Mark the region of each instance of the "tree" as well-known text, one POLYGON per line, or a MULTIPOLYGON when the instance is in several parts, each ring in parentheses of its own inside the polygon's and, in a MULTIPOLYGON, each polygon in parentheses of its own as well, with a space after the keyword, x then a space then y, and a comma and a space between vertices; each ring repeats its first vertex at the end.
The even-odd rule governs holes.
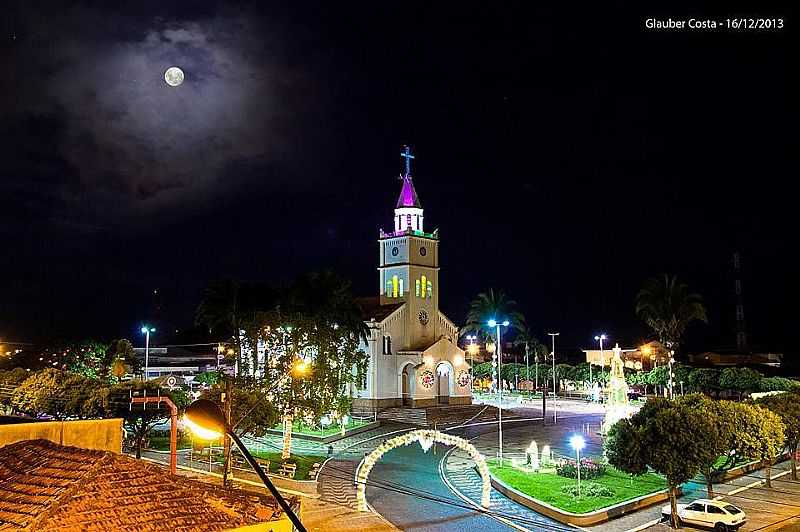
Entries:
POLYGON ((800 394, 790 393, 784 393, 782 394, 764 397, 756 401, 757 405, 765 407, 775 414, 779 416, 783 424, 785 438, 784 445, 791 455, 791 468, 792 480, 798 480, 796 459, 800 442, 800 394))
POLYGON ((520 331, 525 319, 518 310, 516 301, 508 298, 504 291, 491 288, 485 292, 481 292, 471 301, 464 326, 461 331, 462 336, 469 334, 475 334, 486 340, 495 338, 495 330, 489 327, 487 323, 490 319, 509 320, 511 328, 520 331))
POLYGON ((493 371, 492 367, 491 362, 483 362, 485 363, 476 364, 473 368, 473 377, 476 379, 491 378, 493 371))
POLYGON ((125 375, 129 374, 134 375, 139 375, 142 370, 142 365, 140 360, 135 354, 134 348, 130 340, 124 339, 117 339, 111 343, 108 353, 108 358, 112 361, 110 369, 110 374, 115 378, 117 382, 121 381, 125 375))
POLYGON ((678 399, 679 403, 695 411, 705 413, 715 425, 715 430, 703 435, 705 443, 713 452, 707 461, 702 464, 700 471, 706 482, 708 499, 714 499, 713 482, 718 472, 715 466, 718 457, 729 454, 736 427, 729 408, 726 408, 728 401, 714 401, 701 394, 691 394, 678 399))
POLYGON ((720 390, 720 371, 712 368, 698 368, 700 369, 695 369, 690 372, 688 378, 689 383, 693 390, 709 395, 716 393, 720 390))
POLYGON ((665 275, 661 277, 656 277, 649 279, 638 293, 636 299, 636 314, 641 319, 655 332, 661 344, 670 349, 676 350, 679 346, 688 325, 694 321, 707 322, 706 310, 701 297, 697 294, 690 293, 687 285, 681 282, 674 276, 665 275))
POLYGON ((704 413, 679 403, 657 398, 647 402, 641 410, 630 418, 619 421, 611 429, 605 443, 605 450, 610 463, 616 468, 633 475, 641 475, 648 467, 666 477, 669 490, 673 528, 677 528, 677 490, 679 486, 693 478, 704 464, 716 458, 715 452, 706 445, 704 436, 717 430, 714 424, 704 413))
POLYGON ((732 390, 737 392, 740 400, 744 393, 751 392, 757 389, 762 376, 760 372, 747 368, 738 368, 733 367, 725 368, 721 373, 719 379, 719 384, 722 389, 732 390))
POLYGON ((773 462, 783 447, 785 441, 784 426, 779 416, 766 408, 752 404, 728 402, 733 410, 732 416, 736 425, 735 438, 733 446, 737 455, 765 462, 766 466, 766 486, 771 488, 771 469, 773 462))
POLYGON ((194 382, 211 386, 216 384, 220 381, 222 376, 220 371, 208 371, 197 374, 194 379, 194 382))
MULTIPOLYGON (((247 436, 262 437, 266 434, 268 429, 274 426, 280 418, 279 414, 270 400, 270 396, 258 387, 248 388, 236 386, 233 390, 234 397, 232 401, 231 422, 239 436, 247 436)), ((225 389, 222 384, 217 384, 203 393, 201 397, 222 404, 221 395, 225 389)))
POLYGON ((763 377, 758 384, 758 391, 762 392, 781 391, 800 391, 800 381, 782 377, 763 377))
POLYGON ((92 340, 88 340, 79 344, 68 346, 64 351, 64 357, 63 361, 67 370, 72 373, 82 375, 87 378, 105 380, 108 378, 113 359, 109 349, 109 345, 92 340))

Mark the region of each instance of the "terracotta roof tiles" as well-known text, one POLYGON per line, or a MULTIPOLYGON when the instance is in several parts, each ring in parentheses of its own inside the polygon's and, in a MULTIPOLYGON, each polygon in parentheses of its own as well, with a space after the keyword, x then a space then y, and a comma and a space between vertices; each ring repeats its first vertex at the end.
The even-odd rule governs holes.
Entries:
POLYGON ((170 474, 158 466, 113 453, 60 446, 42 439, 20 442, 0 448, 0 531, 108 531, 112 530, 144 532, 169 530, 183 532, 229 530, 278 518, 282 512, 270 496, 229 489, 170 474))

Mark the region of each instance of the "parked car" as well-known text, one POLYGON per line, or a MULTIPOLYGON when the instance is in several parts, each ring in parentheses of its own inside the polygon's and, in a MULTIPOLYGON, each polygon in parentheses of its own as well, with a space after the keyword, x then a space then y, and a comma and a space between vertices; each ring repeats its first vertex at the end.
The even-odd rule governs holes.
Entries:
MULTIPOLYGON (((689 504, 677 504, 679 522, 713 528, 715 532, 723 532, 734 531, 746 523, 746 514, 739 508, 727 502, 704 499, 698 499, 689 504)), ((671 514, 671 505, 662 507, 662 516, 668 520, 671 514)))

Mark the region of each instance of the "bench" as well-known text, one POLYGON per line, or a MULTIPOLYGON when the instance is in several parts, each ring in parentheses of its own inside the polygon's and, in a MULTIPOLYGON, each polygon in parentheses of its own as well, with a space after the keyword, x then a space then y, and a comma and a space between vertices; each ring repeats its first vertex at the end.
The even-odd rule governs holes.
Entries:
POLYGON ((311 480, 316 480, 316 478, 319 473, 321 467, 321 463, 315 462, 309 470, 308 475, 308 479, 311 480))
POLYGON ((285 462, 281 464, 278 474, 288 478, 293 479, 295 475, 297 466, 293 463, 285 462))

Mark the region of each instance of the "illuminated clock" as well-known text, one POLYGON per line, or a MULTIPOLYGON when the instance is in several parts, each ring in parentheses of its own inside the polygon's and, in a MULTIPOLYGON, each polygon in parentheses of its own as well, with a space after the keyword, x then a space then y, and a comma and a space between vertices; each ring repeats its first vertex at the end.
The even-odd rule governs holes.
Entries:
POLYGON ((393 257, 395 257, 399 254, 399 250, 398 247, 393 247, 391 253, 393 257))
POLYGON ((429 322, 429 316, 426 310, 422 309, 424 310, 420 310, 418 314, 418 318, 419 322, 423 325, 427 325, 429 322))
POLYGON ((424 246, 420 248, 420 255, 422 256, 426 256, 427 252, 426 248, 424 246))

